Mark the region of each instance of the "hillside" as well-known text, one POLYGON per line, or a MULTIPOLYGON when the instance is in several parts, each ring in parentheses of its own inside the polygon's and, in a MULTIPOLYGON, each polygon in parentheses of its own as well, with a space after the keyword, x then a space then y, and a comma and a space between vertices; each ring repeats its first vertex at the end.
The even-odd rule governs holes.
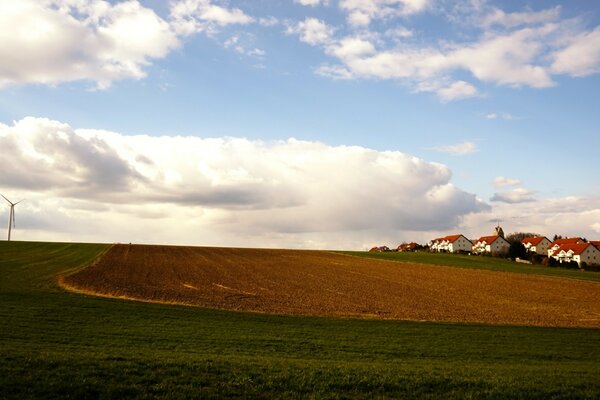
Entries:
POLYGON ((600 327, 600 305, 596 298, 600 290, 600 283, 522 274, 400 263, 347 256, 328 252, 314 251, 125 245, 116 245, 96 264, 64 279, 63 284, 72 289, 101 295, 170 303, 179 303, 211 308, 279 314, 309 315, 515 325, 573 327, 600 327))
POLYGON ((470 325, 264 315, 108 299, 65 292, 56 286, 57 276, 67 274, 90 263, 106 249, 106 245, 50 243, 0 242, 0 392, 5 399, 92 398, 157 398, 174 399, 195 398, 408 398, 526 398, 530 399, 573 398, 598 398, 600 387, 596 372, 600 369, 600 330, 470 325))

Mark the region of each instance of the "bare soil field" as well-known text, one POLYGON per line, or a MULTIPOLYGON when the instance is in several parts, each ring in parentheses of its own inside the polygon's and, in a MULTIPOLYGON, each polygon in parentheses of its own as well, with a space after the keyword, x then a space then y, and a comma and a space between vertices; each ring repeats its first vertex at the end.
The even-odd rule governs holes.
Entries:
POLYGON ((278 250, 130 245, 115 245, 94 265, 61 279, 64 287, 88 293, 149 301, 176 303, 212 308, 266 313, 411 320, 560 327, 600 327, 600 283, 561 278, 404 263, 367 259, 320 251, 278 250))

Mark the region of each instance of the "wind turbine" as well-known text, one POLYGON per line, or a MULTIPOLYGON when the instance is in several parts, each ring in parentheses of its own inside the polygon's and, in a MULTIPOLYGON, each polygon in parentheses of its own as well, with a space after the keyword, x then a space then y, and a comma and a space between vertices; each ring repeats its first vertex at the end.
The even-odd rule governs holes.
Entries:
POLYGON ((9 200, 3 195, 0 194, 10 205, 10 209, 8 225, 8 241, 10 241, 11 237, 11 231, 15 226, 15 216, 14 207, 18 204, 24 200, 20 200, 20 201, 16 203, 13 203, 9 200))

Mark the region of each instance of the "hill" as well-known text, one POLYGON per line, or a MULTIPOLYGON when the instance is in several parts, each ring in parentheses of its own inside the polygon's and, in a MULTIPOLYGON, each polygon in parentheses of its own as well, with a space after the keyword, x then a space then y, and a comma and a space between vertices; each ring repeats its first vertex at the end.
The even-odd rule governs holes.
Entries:
POLYGON ((600 368, 600 329, 491 326, 285 316, 223 311, 201 308, 116 300, 65 292, 56 285, 57 278, 92 262, 106 249, 106 245, 0 242, 0 397, 7 399, 38 398, 155 398, 178 399, 198 397, 257 398, 526 398, 530 399, 599 398, 600 388, 596 373, 600 368))
POLYGON ((64 279, 64 284, 71 288, 89 293, 142 300, 195 305, 212 308, 282 314, 313 315, 518 325, 600 327, 600 303, 595 299, 600 289, 599 283, 530 275, 398 263, 354 257, 318 251, 218 248, 133 245, 114 245, 98 263, 64 279))

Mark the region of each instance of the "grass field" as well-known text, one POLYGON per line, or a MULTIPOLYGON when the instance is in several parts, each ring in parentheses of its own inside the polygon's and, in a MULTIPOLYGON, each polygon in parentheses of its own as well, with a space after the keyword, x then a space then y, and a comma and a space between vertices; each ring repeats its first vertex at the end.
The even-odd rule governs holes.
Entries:
POLYGON ((474 256, 444 253, 412 252, 376 252, 354 251, 340 251, 336 253, 339 253, 364 258, 370 258, 402 262, 449 266, 473 269, 480 269, 507 272, 513 272, 526 274, 543 275, 578 279, 587 280, 600 281, 600 272, 578 270, 555 267, 550 267, 539 265, 533 265, 523 264, 501 258, 484 256, 474 256))
POLYGON ((190 398, 194 397, 351 398, 393 397, 414 398, 600 398, 600 330, 514 327, 418 323, 278 316, 230 312, 99 298, 65 292, 56 286, 56 275, 72 271, 94 260, 107 246, 100 245, 0 242, 0 398, 190 398))

